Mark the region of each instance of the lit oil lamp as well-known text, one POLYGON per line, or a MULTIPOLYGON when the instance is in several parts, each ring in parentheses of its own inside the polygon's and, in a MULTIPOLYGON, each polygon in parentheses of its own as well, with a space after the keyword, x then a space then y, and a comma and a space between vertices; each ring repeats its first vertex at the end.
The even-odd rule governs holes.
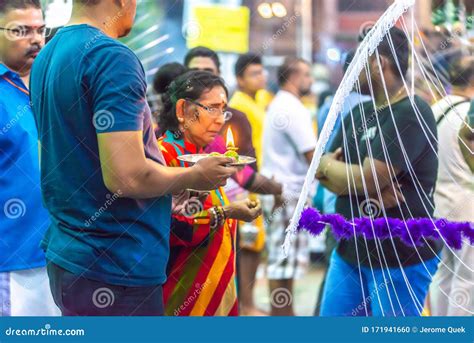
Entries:
POLYGON ((250 164, 257 162, 254 157, 245 156, 241 156, 236 152, 240 149, 235 145, 234 136, 230 125, 226 133, 226 138, 225 142, 226 146, 226 153, 222 154, 218 152, 211 152, 209 155, 205 154, 191 154, 178 156, 179 160, 193 164, 197 162, 200 158, 205 158, 208 156, 221 156, 223 155, 234 159, 234 162, 230 163, 230 165, 237 166, 242 166, 250 164))
POLYGON ((226 134, 226 146, 227 150, 235 151, 239 150, 238 149, 235 145, 233 133, 230 126, 229 127, 226 134))
POLYGON ((235 146, 234 137, 230 126, 229 125, 226 136, 226 148, 227 150, 225 154, 226 156, 234 158, 238 161, 239 160, 239 156, 237 152, 238 150, 239 149, 235 146))

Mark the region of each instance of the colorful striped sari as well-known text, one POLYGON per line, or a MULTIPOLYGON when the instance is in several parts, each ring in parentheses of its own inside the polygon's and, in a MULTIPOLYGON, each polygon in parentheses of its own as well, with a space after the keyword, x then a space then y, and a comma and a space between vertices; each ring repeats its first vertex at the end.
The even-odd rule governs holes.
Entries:
MULTIPOLYGON (((214 206, 224 206, 229 203, 223 189, 219 188, 211 192, 202 204, 203 211, 191 216, 187 216, 174 214, 171 226, 170 243, 170 259, 168 263, 168 280, 163 286, 165 309, 165 314, 169 316, 234 316, 238 315, 237 295, 235 277, 236 270, 235 263, 236 221, 229 219, 220 227, 216 229, 210 229, 210 217, 208 210, 214 206)), ((177 167, 188 167, 185 163, 177 159, 179 155, 201 153, 196 146, 182 139, 176 139, 171 132, 167 131, 158 141, 161 150, 168 166, 177 167)))

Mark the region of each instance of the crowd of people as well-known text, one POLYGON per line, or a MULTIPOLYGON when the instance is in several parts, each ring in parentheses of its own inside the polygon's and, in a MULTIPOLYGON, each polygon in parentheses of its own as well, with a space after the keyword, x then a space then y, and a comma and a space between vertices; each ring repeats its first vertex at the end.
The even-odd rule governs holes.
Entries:
MULTIPOLYGON (((221 64, 218 53, 202 45, 189 50, 183 60, 161 66, 149 86, 140 59, 118 39, 131 31, 136 11, 136 1, 75 0, 71 21, 45 43, 46 29, 39 0, 0 0, 0 105, 0 272, 0 316, 150 315, 185 316, 294 316, 293 302, 272 302, 268 313, 257 307, 253 297, 258 268, 263 265, 271 296, 282 289, 294 299, 294 285, 307 273, 311 263, 308 232, 299 231, 286 255, 281 248, 317 144, 319 131, 327 118, 333 97, 320 104, 318 113, 312 113, 305 102, 314 82, 311 61, 289 56, 277 69, 278 92, 269 96, 265 66, 259 54, 240 54, 234 67, 237 88, 230 91, 221 75, 221 64), (230 132, 237 154, 257 159, 254 164, 236 166, 234 158, 226 156, 230 132), (181 157, 191 154, 209 154, 192 165, 181 157), (146 97, 150 86, 157 96, 156 104, 146 97)), ((308 206, 316 205, 322 213, 338 213, 349 219, 367 215, 359 205, 369 197, 380 207, 371 217, 412 218, 444 218, 451 221, 474 222, 474 180, 473 176, 474 58, 471 51, 460 55, 450 68, 451 85, 444 98, 434 102, 410 93, 406 85, 410 56, 410 42, 403 31, 393 27, 367 62, 368 73, 362 72, 357 86, 346 99, 319 166, 313 193, 305 200, 308 206)), ((466 244, 456 252, 429 238, 414 248, 397 239, 374 239, 358 238, 336 241, 328 226, 326 244, 328 266, 314 314, 322 316, 418 316, 428 307, 433 315, 472 315, 474 311, 473 246, 466 244), (469 302, 457 303, 459 292, 468 296, 469 302)), ((341 67, 346 71, 355 54, 350 51, 341 67)))

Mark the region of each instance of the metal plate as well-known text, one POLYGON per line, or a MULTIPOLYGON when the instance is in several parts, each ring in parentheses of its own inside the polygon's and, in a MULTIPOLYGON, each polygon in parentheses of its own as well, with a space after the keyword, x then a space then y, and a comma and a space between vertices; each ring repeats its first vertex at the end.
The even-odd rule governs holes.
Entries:
MULTIPOLYGON (((184 155, 178 156, 178 160, 192 164, 193 164, 200 160, 204 158, 210 157, 210 155, 208 154, 190 154, 188 155, 184 155)), ((251 164, 256 162, 256 159, 252 157, 239 155, 239 161, 234 163, 231 163, 228 165, 233 166, 241 166, 251 164)))

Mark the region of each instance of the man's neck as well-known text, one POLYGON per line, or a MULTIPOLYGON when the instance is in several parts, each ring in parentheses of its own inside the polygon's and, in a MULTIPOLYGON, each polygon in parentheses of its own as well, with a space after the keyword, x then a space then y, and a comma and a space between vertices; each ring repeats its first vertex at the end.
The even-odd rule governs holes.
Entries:
POLYGON ((256 93, 258 92, 254 92, 242 89, 239 89, 241 92, 247 95, 253 99, 255 100, 256 98, 256 93))
POLYGON ((299 99, 301 98, 301 97, 298 91, 293 87, 286 85, 284 87, 283 85, 280 89, 289 93, 290 93, 299 99))
POLYGON ((28 89, 29 87, 30 73, 26 74, 28 75, 20 76, 24 84, 28 89))
POLYGON ((14 68, 13 68, 2 61, 0 61, 0 63, 4 64, 7 68, 11 70, 12 72, 17 73, 22 80, 24 84, 28 89, 29 86, 29 81, 30 77, 31 67, 25 68, 24 68, 21 70, 17 70, 14 68))
POLYGON ((403 81, 398 81, 388 82, 387 79, 385 85, 386 89, 386 93, 382 84, 377 88, 374 87, 375 102, 377 106, 383 106, 388 104, 388 103, 392 104, 396 102, 406 95, 406 93, 403 88, 403 81), (386 98, 388 93, 388 99, 386 98))
POLYGON ((115 39, 119 37, 117 30, 112 23, 110 23, 110 16, 104 16, 104 12, 98 10, 93 13, 101 13, 101 15, 96 16, 86 9, 73 13, 71 18, 67 25, 68 26, 86 24, 96 28, 100 30, 110 37, 115 39))

